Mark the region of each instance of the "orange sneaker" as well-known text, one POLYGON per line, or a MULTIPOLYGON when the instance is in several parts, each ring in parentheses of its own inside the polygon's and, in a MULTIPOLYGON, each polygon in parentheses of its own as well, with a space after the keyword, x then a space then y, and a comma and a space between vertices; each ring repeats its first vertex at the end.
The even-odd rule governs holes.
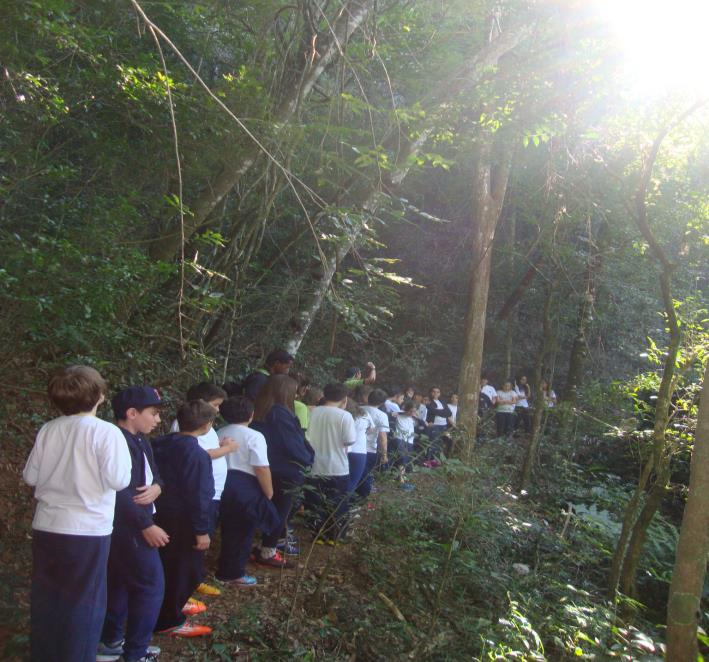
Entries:
POLYGON ((188 638, 203 636, 208 635, 212 633, 212 628, 204 625, 197 625, 192 623, 187 619, 182 625, 164 630, 158 632, 161 634, 168 634, 166 635, 188 638))
POLYGON ((207 606, 202 602, 193 598, 190 598, 183 608, 182 611, 184 615, 190 616, 202 613, 207 611, 207 606))
POLYGON ((213 596, 217 596, 221 595, 220 589, 214 586, 210 585, 206 583, 200 583, 197 589, 197 592, 204 595, 213 596))

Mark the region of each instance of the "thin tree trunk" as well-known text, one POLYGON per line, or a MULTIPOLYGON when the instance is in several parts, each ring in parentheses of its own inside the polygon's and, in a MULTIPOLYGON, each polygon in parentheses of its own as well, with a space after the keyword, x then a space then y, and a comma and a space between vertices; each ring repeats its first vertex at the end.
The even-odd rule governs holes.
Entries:
POLYGON ((700 601, 703 591, 709 542, 709 363, 705 372, 690 470, 689 492, 683 515, 668 603, 666 661, 671 662, 683 662, 687 660, 696 660, 698 656, 697 635, 698 619, 700 615, 700 601))
MULTIPOLYGON (((702 101, 695 104, 659 132, 646 158, 635 199, 634 220, 641 234, 648 244, 652 255, 661 265, 660 282, 661 296, 669 330, 669 340, 656 402, 652 454, 646 463, 641 477, 647 481, 653 468, 657 468, 658 478, 643 510, 638 514, 639 499, 632 498, 626 509, 621 537, 615 550, 609 585, 611 597, 615 596, 619 584, 627 590, 634 588, 638 562, 644 539, 644 532, 661 502, 661 496, 657 490, 663 489, 669 477, 671 461, 670 451, 667 447, 666 431, 670 418, 671 398, 675 383, 676 362, 680 347, 681 334, 672 296, 671 280, 675 267, 656 238, 648 222, 646 198, 656 160, 663 141, 673 127, 677 126, 707 101, 702 101), (632 523, 631 529, 626 530, 625 522, 632 523), (632 549, 628 539, 635 540, 632 549)), ((639 485, 635 494, 641 489, 639 485)))
MULTIPOLYGON (((302 102, 310 93, 323 73, 338 56, 353 34, 361 25, 376 5, 376 0, 351 0, 341 10, 338 18, 334 23, 333 34, 322 51, 311 54, 300 78, 285 95, 272 117, 271 137, 277 136, 296 112, 302 102)), ((177 232, 175 226, 171 224, 161 241, 157 241, 152 244, 151 257, 158 260, 171 260, 181 248, 182 233, 186 242, 202 226, 215 208, 251 168, 260 155, 260 147, 252 142, 241 146, 238 157, 226 165, 219 174, 197 197, 191 206, 191 215, 184 217, 184 233, 177 232)))
POLYGON ((480 384, 480 376, 491 268, 492 246, 506 191, 511 164, 511 152, 500 135, 490 136, 481 136, 481 142, 477 146, 472 185, 472 207, 473 241, 471 251, 471 265, 468 303, 464 331, 465 341, 459 380, 459 394, 460 398, 459 423, 467 432, 463 461, 470 461, 477 429, 477 414, 480 384))
POLYGON ((593 309, 596 302, 597 284, 602 265, 602 255, 607 238, 607 224, 604 220, 599 229, 598 234, 595 241, 589 229, 589 253, 586 272, 585 289, 580 302, 577 325, 570 353, 566 383, 561 395, 561 400, 575 406, 577 402, 578 389, 581 384, 588 344, 588 332, 593 319, 593 309))
MULTIPOLYGON (((361 230, 357 229, 350 236, 348 241, 342 243, 325 262, 322 275, 309 302, 295 317, 295 331, 285 344, 291 354, 296 354, 307 334, 322 304, 335 272, 335 268, 357 244, 361 235, 361 230)), ((471 85, 479 81, 491 66, 495 66, 501 57, 513 49, 532 32, 529 25, 524 25, 509 33, 503 33, 491 42, 476 55, 466 73, 466 84, 471 85)), ((434 131, 434 126, 426 126, 419 134, 416 140, 405 142, 398 156, 397 165, 392 174, 391 181, 393 187, 400 186, 410 171, 413 160, 434 131)), ((380 181, 375 181, 361 206, 370 213, 375 214, 383 195, 380 189, 380 181)), ((451 81, 451 89, 457 89, 459 75, 451 81)))
POLYGON ((541 436, 542 422, 545 411, 545 404, 544 395, 541 390, 541 385, 548 355, 553 345, 553 334, 551 325, 550 312, 554 289, 553 281, 548 288, 543 310, 543 335, 535 362, 533 377, 533 394, 536 394, 532 422, 532 431, 530 441, 525 456, 519 479, 518 491, 526 490, 530 484, 533 467, 536 459, 541 436))

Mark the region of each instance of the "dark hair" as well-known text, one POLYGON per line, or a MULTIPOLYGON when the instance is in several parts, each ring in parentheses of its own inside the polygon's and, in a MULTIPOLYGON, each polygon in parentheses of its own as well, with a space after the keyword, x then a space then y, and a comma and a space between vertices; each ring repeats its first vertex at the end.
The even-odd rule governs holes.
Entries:
POLYGON ((267 368, 272 366, 276 363, 291 363, 294 361, 294 357, 286 351, 281 349, 276 349, 271 352, 266 358, 264 364, 267 368))
POLYGON ((270 375, 265 384, 260 391, 255 402, 254 419, 258 421, 263 421, 274 405, 282 405, 288 408, 292 413, 294 410, 294 401, 297 389, 297 382, 287 375, 281 374, 270 375))
POLYGON ((186 402, 178 408, 176 415, 180 431, 185 432, 193 432, 202 428, 205 424, 213 422, 216 417, 218 410, 207 402, 200 399, 186 402))
POLYGON ((417 409, 417 405, 416 404, 413 400, 409 399, 410 400, 406 400, 402 403, 401 410, 403 412, 413 411, 413 410, 417 409))
POLYGON ((323 390, 323 394, 326 401, 333 402, 339 402, 343 400, 347 397, 347 388, 341 383, 330 383, 325 386, 323 390))
POLYGON ((369 393, 368 398, 368 404, 371 406, 377 407, 384 403, 387 399, 387 395, 385 391, 381 389, 375 389, 369 393))
POLYGON ((107 392, 107 384, 98 371, 91 367, 79 365, 72 365, 57 371, 50 379, 47 390, 50 401, 65 415, 72 415, 91 411, 107 392))
POLYGON ((373 390, 373 387, 369 385, 358 385, 352 390, 351 394, 355 401, 359 403, 366 403, 370 392, 373 390))
POLYGON ((303 399, 304 404, 308 406, 318 406, 323 398, 323 391, 319 386, 315 385, 310 387, 308 391, 305 395, 303 399))
POLYGON ((351 367, 349 368, 348 368, 345 374, 345 379, 350 379, 355 378, 358 373, 362 373, 358 367, 351 367))
POLYGON ((222 385, 222 388, 225 392, 228 398, 239 395, 243 395, 244 391, 244 387, 242 382, 238 382, 230 381, 232 382, 227 382, 222 385))
POLYGON ((402 396, 404 393, 404 391, 402 387, 398 385, 393 385, 388 389, 389 393, 389 397, 393 397, 401 394, 402 396))
POLYGON ((249 421, 254 412, 254 405, 248 397, 241 395, 237 395, 227 399, 220 405, 219 410, 222 416, 228 423, 233 424, 245 423, 249 421))
POLYGON ((435 385, 433 386, 431 386, 429 392, 429 397, 430 395, 434 389, 439 391, 441 390, 439 386, 435 385))
POLYGON ((201 382, 189 388, 186 394, 186 398, 188 401, 201 400, 208 402, 212 400, 221 399, 223 400, 227 398, 227 392, 221 387, 216 384, 209 382, 201 382))

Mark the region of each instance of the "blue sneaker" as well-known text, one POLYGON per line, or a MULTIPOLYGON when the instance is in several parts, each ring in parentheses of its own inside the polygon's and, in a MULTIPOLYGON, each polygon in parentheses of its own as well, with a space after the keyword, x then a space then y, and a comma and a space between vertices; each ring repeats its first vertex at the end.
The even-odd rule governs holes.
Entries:
POLYGON ((116 642, 99 642, 96 658, 97 662, 114 662, 120 659, 124 652, 123 648, 124 640, 120 640, 116 642))
POLYGON ((283 554, 291 556, 295 556, 299 555, 299 549, 298 545, 294 542, 289 540, 281 540, 276 546, 283 554))

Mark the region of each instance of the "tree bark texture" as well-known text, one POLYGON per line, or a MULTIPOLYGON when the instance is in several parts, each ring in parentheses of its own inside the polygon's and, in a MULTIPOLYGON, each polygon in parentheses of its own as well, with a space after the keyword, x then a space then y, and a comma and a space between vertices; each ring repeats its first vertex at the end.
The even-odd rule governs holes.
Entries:
POLYGON ((468 442, 464 460, 470 459, 476 433, 481 367, 491 268, 492 246, 506 191, 511 163, 511 152, 501 135, 482 135, 476 149, 476 155, 472 181, 472 237, 470 279, 467 311, 464 330, 464 345, 459 382, 460 409, 459 422, 466 429, 468 442))
MULTIPOLYGON (((333 33, 323 49, 308 60, 299 79, 284 95, 278 107, 273 111, 271 137, 277 136, 296 112, 302 102, 310 93, 326 69, 342 53, 342 49, 365 20, 376 5, 376 0, 350 0, 342 8, 333 26, 333 33)), ((252 142, 242 146, 237 157, 231 162, 226 164, 218 175, 197 197, 191 206, 191 215, 185 217, 183 233, 179 233, 171 223, 162 241, 154 242, 151 252, 151 257, 159 260, 171 260, 179 252, 183 234, 185 243, 203 225, 211 213, 252 167, 260 155, 261 148, 252 142)))
POLYGON ((666 658, 668 662, 681 662, 698 659, 697 630, 700 613, 700 601, 703 590, 709 544, 709 363, 704 378, 690 470, 689 492, 683 515, 668 603, 666 658))

